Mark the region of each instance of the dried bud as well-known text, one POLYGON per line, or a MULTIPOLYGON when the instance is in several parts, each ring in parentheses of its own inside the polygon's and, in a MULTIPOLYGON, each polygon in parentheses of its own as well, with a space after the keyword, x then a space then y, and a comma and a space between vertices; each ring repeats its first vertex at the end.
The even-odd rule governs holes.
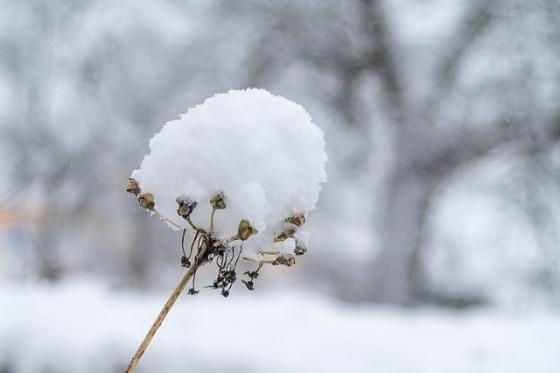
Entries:
POLYGON ((223 296, 227 298, 229 295, 229 291, 225 289, 222 289, 221 294, 223 296))
POLYGON ((223 272, 223 281, 225 281, 227 283, 232 283, 236 281, 236 272, 233 270, 227 270, 223 272))
POLYGON ((254 284, 252 280, 247 281, 243 280, 242 281, 246 286, 248 290, 253 291, 254 289, 254 284))
POLYGON ((138 201, 141 207, 145 208, 146 209, 153 210, 155 206, 155 202, 154 195, 150 193, 141 193, 139 194, 138 195, 138 201))
POLYGON ((298 227, 302 227, 304 225, 305 221, 305 215, 302 213, 297 213, 285 219, 285 222, 293 224, 298 227))
POLYGON ((291 266, 295 264, 295 257, 291 254, 280 254, 272 263, 272 265, 282 265, 291 266))
POLYGON ((257 230, 251 226, 249 222, 246 220, 241 220, 238 227, 238 235, 239 239, 244 241, 248 239, 251 235, 257 234, 257 230))
POLYGON ((137 195, 141 193, 141 190, 136 180, 132 178, 129 178, 127 186, 126 191, 133 194, 137 196, 137 195))
POLYGON ((191 263, 189 259, 184 255, 181 258, 181 266, 186 268, 190 268, 191 267, 191 263))
POLYGON ((274 242, 280 242, 285 240, 288 238, 292 238, 294 235, 296 231, 296 228, 289 226, 291 227, 288 227, 274 239, 274 242))
POLYGON ((302 243, 296 241, 296 246, 294 250, 294 254, 298 256, 302 255, 306 253, 307 249, 302 243))
POLYGON ((188 198, 187 198, 180 196, 178 197, 177 197, 176 201, 178 205, 177 212, 180 216, 186 219, 190 217, 191 212, 197 207, 197 202, 188 198))
POLYGON ((243 274, 249 275, 248 276, 251 280, 254 279, 258 278, 258 271, 247 271, 243 274))
POLYGON ((216 255, 222 255, 225 253, 226 247, 223 241, 215 241, 212 246, 213 246, 213 253, 216 255))
POLYGON ((217 194, 210 200, 210 205, 216 209, 225 209, 226 207, 225 198, 223 193, 221 192, 217 194))
POLYGON ((194 289, 195 288, 191 288, 188 290, 188 294, 191 295, 196 295, 200 292, 199 291, 194 289))

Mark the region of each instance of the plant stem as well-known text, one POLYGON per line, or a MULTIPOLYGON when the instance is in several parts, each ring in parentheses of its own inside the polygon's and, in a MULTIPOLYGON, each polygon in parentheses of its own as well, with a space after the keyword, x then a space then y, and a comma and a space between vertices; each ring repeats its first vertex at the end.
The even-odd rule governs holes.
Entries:
POLYGON ((214 231, 213 229, 214 223, 214 218, 216 210, 216 209, 214 206, 212 209, 210 221, 210 235, 212 235, 214 231))
POLYGON ((192 266, 187 271, 171 295, 155 320, 125 371, 125 373, 133 373, 139 361, 159 328, 181 293, 184 289, 191 278, 195 273, 199 266, 198 260, 204 255, 207 247, 203 246, 197 255, 192 266))
POLYGON ((191 221, 190 217, 187 217, 186 220, 191 227, 196 231, 203 234, 206 234, 206 231, 203 229, 199 228, 191 221))
POLYGON ((156 209, 154 208, 150 210, 152 211, 163 220, 169 224, 179 229, 182 229, 182 227, 165 216, 156 209))

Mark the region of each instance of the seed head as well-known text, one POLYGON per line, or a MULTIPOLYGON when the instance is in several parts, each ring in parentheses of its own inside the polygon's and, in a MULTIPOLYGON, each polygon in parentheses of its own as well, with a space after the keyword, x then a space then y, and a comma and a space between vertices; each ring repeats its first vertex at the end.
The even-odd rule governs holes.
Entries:
POLYGON ((138 196, 138 201, 141 207, 149 210, 153 210, 155 206, 155 199, 153 194, 149 193, 139 193, 138 196))
POLYGON ((197 202, 188 198, 180 196, 178 197, 177 197, 176 201, 178 205, 177 211, 178 215, 179 215, 185 219, 189 218, 192 212, 197 206, 197 202))
POLYGON ((132 178, 129 178, 128 181, 126 191, 133 194, 137 196, 137 195, 141 193, 141 190, 136 180, 132 178))
POLYGON ((290 223, 298 227, 298 228, 303 226, 305 222, 305 215, 302 213, 297 213, 285 219, 285 222, 290 223))
POLYGON ((285 227, 284 231, 277 236, 275 237, 274 241, 276 242, 280 242, 285 240, 288 238, 292 238, 294 235, 296 231, 296 228, 292 226, 290 226, 286 228, 285 227))
POLYGON ((225 209, 226 207, 225 198, 223 193, 221 192, 220 192, 210 199, 210 205, 216 209, 225 209))
POLYGON ((272 263, 272 265, 280 265, 291 266, 295 264, 295 257, 291 254, 280 254, 272 263))
POLYGON ((296 241, 296 246, 294 250, 294 254, 298 256, 302 255, 306 253, 307 249, 302 243, 296 241))
POLYGON ((246 240, 252 235, 256 234, 258 231, 250 225, 249 221, 245 220, 241 220, 238 227, 238 235, 239 239, 244 241, 246 240))
POLYGON ((253 291, 254 289, 254 284, 252 280, 247 281, 243 280, 241 281, 246 285, 247 289, 253 291))

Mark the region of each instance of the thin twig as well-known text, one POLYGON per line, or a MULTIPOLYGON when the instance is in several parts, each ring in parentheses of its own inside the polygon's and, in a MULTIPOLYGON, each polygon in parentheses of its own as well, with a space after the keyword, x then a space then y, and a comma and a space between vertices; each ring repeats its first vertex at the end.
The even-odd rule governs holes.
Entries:
POLYGON ((239 240, 239 238, 238 234, 235 235, 230 237, 224 240, 223 239, 223 244, 226 245, 227 245, 232 242, 236 240, 239 240))
POLYGON ((261 265, 264 264, 270 264, 274 263, 275 259, 265 260, 258 260, 251 257, 244 256, 242 258, 244 261, 256 263, 261 265))
POLYGON ((124 373, 133 373, 139 361, 162 323, 191 278, 196 272, 200 264, 198 259, 202 258, 206 250, 206 245, 204 245, 196 257, 192 266, 187 271, 169 298, 143 340, 127 368, 124 373))
POLYGON ((237 264, 241 256, 243 250, 243 246, 240 246, 240 250, 236 260, 235 261, 233 268, 233 270, 235 270, 237 266, 237 264))
POLYGON ((197 239, 199 235, 199 232, 197 231, 194 238, 193 239, 191 243, 189 254, 188 258, 190 259, 191 255, 192 255, 195 242, 197 239))
POLYGON ((263 255, 267 255, 271 256, 280 254, 280 251, 259 251, 259 253, 263 255))
MULTIPOLYGON (((181 245, 183 256, 187 257, 186 256, 184 245, 184 241, 186 232, 186 229, 183 229, 181 243, 181 245)), ((190 255, 189 256, 190 258, 190 255)))
POLYGON ((179 229, 182 229, 182 227, 178 224, 174 222, 170 219, 165 216, 155 208, 152 208, 151 211, 153 211, 156 215, 169 224, 179 229))
POLYGON ((196 231, 201 233, 205 233, 207 232, 203 229, 199 228, 194 224, 190 218, 191 217, 187 217, 186 220, 191 227, 196 231))

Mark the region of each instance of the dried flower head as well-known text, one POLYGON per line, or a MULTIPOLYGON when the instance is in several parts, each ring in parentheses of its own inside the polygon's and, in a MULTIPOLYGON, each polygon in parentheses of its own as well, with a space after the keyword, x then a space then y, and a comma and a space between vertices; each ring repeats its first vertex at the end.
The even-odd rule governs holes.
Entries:
POLYGON ((305 222, 305 215, 302 213, 297 213, 285 219, 285 222, 290 223, 298 227, 299 228, 303 226, 305 222))
POLYGON ((296 241, 296 246, 294 250, 294 254, 298 256, 304 255, 307 251, 307 249, 305 245, 298 241, 296 241))
POLYGON ((177 214, 185 219, 189 218, 191 214, 197 206, 198 204, 197 202, 188 198, 181 196, 180 196, 176 198, 176 202, 178 206, 177 209, 177 214))
POLYGON ((315 207, 322 184, 326 179, 325 166, 326 158, 323 134, 301 106, 263 90, 251 89, 219 94, 192 108, 178 119, 169 122, 150 140, 150 152, 143 160, 140 168, 134 171, 131 176, 142 190, 148 191, 156 197, 158 213, 170 219, 178 212, 185 219, 174 222, 180 227, 167 223, 175 229, 188 228, 191 224, 186 217, 200 229, 213 230, 221 240, 236 231, 241 220, 247 220, 254 229, 244 242, 245 253, 249 255, 263 249, 272 249, 282 224, 288 224, 299 230, 304 229, 306 214, 315 207), (194 201, 205 208, 194 208, 187 200, 194 201), (213 210, 217 210, 213 221, 214 227, 209 227, 213 210), (174 202, 177 196, 189 196, 179 203, 174 202))
POLYGON ((295 264, 295 255, 302 255, 308 249, 299 241, 304 235, 305 214, 315 207, 322 184, 326 181, 325 164, 327 159, 322 131, 315 125, 302 107, 286 99, 256 88, 216 95, 167 124, 150 140, 150 152, 128 181, 126 190, 137 196, 140 206, 151 211, 174 229, 182 230, 180 263, 187 271, 129 365, 129 371, 133 368, 173 304, 188 282, 193 279, 187 294, 196 295, 195 281, 197 272, 201 266, 213 263, 216 267, 216 277, 208 288, 219 290, 222 296, 229 297, 232 286, 238 281, 237 268, 241 258, 257 265, 256 269, 244 273, 249 278, 241 280, 248 290, 253 290, 261 268, 266 264, 291 266, 295 264))
POLYGON ((225 209, 226 207, 225 198, 223 193, 221 192, 220 192, 210 199, 210 203, 213 208, 218 209, 225 209))
POLYGON ((251 236, 259 232, 254 228, 250 225, 249 221, 245 220, 241 220, 238 226, 238 235, 237 235, 240 240, 245 241, 251 236))
POLYGON ((150 210, 153 210, 155 206, 155 199, 153 194, 151 193, 139 193, 138 195, 138 199, 139 205, 143 208, 150 210))
POLYGON ((137 182, 137 181, 132 178, 129 178, 127 186, 126 191, 135 195, 136 196, 141 193, 141 190, 137 182))

